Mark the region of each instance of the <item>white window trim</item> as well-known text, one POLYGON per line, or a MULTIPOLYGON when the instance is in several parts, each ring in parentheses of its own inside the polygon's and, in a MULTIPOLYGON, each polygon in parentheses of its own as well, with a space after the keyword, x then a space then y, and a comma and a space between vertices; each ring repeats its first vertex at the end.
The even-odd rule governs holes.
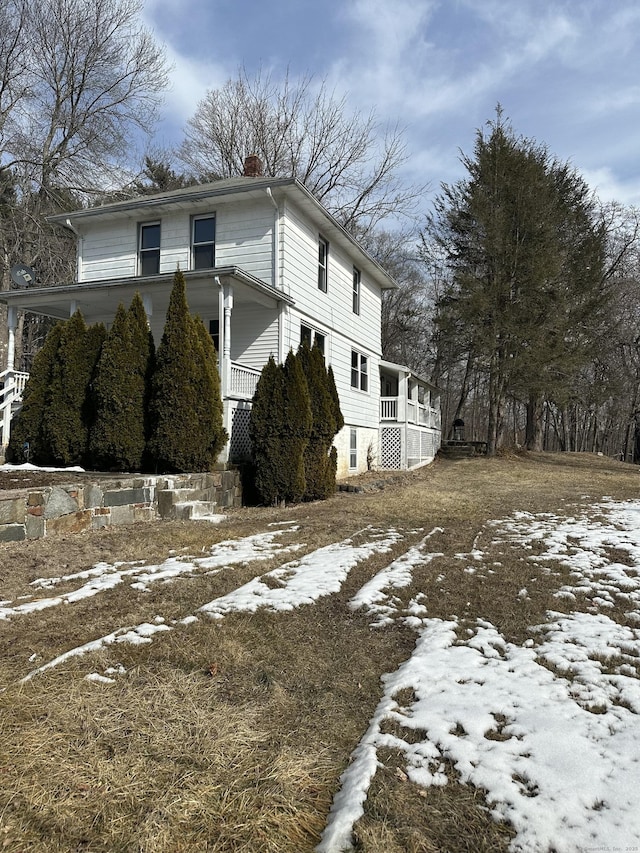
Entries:
POLYGON ((358 454, 357 429, 351 427, 350 431, 349 446, 349 470, 357 470, 358 464, 357 458, 358 454))
MULTIPOLYGON (((213 266, 210 268, 215 268, 216 254, 216 217, 215 213, 210 213, 193 216, 191 219, 191 269, 195 269, 195 246, 213 246, 213 266), (195 230, 196 222, 202 220, 207 220, 212 219, 214 223, 214 238, 212 242, 208 241, 196 244, 195 239, 195 230)), ((210 269, 208 267, 200 269, 210 269)))
MULTIPOLYGON (((143 256, 157 252, 158 254, 158 274, 160 271, 161 253, 162 231, 161 220, 153 220, 138 223, 138 253, 137 257, 138 265, 138 275, 143 277, 143 256), (148 227, 152 227, 157 225, 160 230, 160 239, 158 247, 142 249, 142 240, 143 230, 148 227)), ((145 275, 151 275, 152 273, 145 275)))
POLYGON ((351 351, 351 374, 350 383, 352 389, 368 394, 370 390, 370 375, 369 371, 370 357, 353 349, 351 351), (354 384, 354 371, 357 371, 357 384, 354 384), (354 366, 354 356, 356 356, 358 366, 354 366), (366 386, 363 389, 363 384, 366 386))
POLYGON ((302 320, 300 322, 300 339, 299 343, 302 344, 303 337, 302 336, 302 332, 303 328, 309 330, 310 334, 310 348, 314 346, 317 336, 321 336, 324 341, 324 346, 323 353, 326 360, 328 356, 329 342, 329 336, 327 332, 314 326, 307 322, 302 320))
POLYGON ((361 273, 359 269, 354 266, 353 269, 352 305, 352 309, 353 313, 359 316, 361 309, 361 273))
POLYGON ((318 237, 318 288, 321 292, 326 293, 328 292, 328 277, 329 255, 329 241, 320 234, 318 237), (324 263, 320 263, 320 253, 319 251, 321 246, 324 246, 324 263))

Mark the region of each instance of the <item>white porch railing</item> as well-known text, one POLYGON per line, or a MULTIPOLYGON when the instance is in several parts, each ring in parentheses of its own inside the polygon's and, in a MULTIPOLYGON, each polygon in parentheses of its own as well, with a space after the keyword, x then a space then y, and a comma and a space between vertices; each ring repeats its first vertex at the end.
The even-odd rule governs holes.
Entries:
POLYGON ((381 397, 380 404, 381 408, 380 415, 381 420, 397 421, 398 407, 398 397, 381 397))
POLYGON ((398 417, 399 409, 399 397, 382 397, 381 402, 380 415, 381 421, 391 421, 397 423, 410 423, 436 429, 441 429, 441 416, 439 411, 414 400, 406 400, 405 405, 406 419, 400 421, 398 417))
POLYGON ((11 418, 16 404, 21 401, 24 388, 29 377, 28 373, 14 371, 12 370, 6 370, 0 373, 0 382, 2 386, 0 389, 0 428, 1 432, 0 443, 3 449, 8 445, 10 437, 10 428, 11 418))
POLYGON ((247 367, 235 362, 231 362, 231 379, 229 392, 230 396, 240 399, 251 400, 255 392, 256 387, 261 371, 255 368, 247 367))

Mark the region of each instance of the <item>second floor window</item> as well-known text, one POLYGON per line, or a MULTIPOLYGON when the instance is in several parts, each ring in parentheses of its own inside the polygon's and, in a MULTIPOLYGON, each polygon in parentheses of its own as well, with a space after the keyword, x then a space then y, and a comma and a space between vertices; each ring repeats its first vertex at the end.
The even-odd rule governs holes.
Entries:
POLYGON ((355 266, 353 269, 353 279, 352 302, 352 307, 353 313, 360 315, 360 304, 361 282, 361 273, 355 266))
POLYGON ((327 292, 328 270, 328 265, 329 243, 320 235, 318 245, 318 288, 325 293, 327 292))
POLYGON ((192 222, 192 269, 212 269, 215 265, 215 216, 202 217, 194 218, 192 222))
POLYGON ((160 268, 160 249, 161 227, 159 222, 149 223, 141 224, 139 228, 139 274, 142 276, 159 274, 160 268))

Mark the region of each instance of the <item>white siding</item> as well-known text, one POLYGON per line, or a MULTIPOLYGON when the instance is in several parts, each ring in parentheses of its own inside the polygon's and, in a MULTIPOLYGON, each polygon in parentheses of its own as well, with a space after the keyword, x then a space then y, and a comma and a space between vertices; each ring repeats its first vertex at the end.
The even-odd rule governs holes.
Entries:
POLYGON ((133 277, 136 273, 137 251, 137 227, 132 227, 129 220, 116 223, 106 223, 94 229, 82 238, 82 261, 79 273, 79 281, 98 280, 120 277, 133 277))
MULTIPOLYGON (((80 281, 112 279, 137 276, 138 228, 142 222, 161 221, 160 273, 173 273, 179 264, 181 270, 189 270, 191 263, 191 214, 182 210, 174 213, 164 213, 154 217, 126 218, 119 222, 86 223, 82 246, 82 261, 79 277, 80 281)), ((216 210, 199 210, 198 215, 216 214, 216 233, 215 262, 218 267, 237 265, 270 284, 273 276, 271 259, 274 222, 274 210, 267 199, 264 203, 246 203, 239 202, 220 204, 216 210)))
POLYGON ((267 283, 272 283, 272 254, 274 219, 274 208, 266 198, 264 203, 238 203, 219 206, 216 223, 216 266, 220 267, 236 265, 267 283))
POLYGON ((321 232, 304 218, 296 208, 287 204, 284 217, 284 233, 287 248, 283 266, 284 286, 295 300, 295 307, 289 311, 285 332, 285 352, 290 348, 296 350, 300 342, 300 325, 304 323, 328 336, 326 356, 333 369, 342 410, 346 422, 353 426, 377 428, 379 421, 379 362, 381 354, 381 301, 380 288, 368 280, 362 270, 360 314, 353 314, 352 306, 353 260, 334 243, 329 245, 328 284, 326 293, 317 288, 318 239, 321 232), (368 357, 369 387, 367 392, 351 389, 351 357, 352 349, 368 357))
POLYGON ((231 358, 249 367, 262 368, 272 353, 277 360, 278 352, 278 312, 276 308, 268 309, 262 306, 243 304, 235 308, 232 317, 231 344, 231 358))

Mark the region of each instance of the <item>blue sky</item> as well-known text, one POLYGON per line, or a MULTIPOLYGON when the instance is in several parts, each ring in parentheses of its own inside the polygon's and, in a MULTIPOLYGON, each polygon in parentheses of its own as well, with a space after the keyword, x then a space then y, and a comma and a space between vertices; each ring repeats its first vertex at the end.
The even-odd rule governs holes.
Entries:
POLYGON ((569 160, 603 199, 640 206, 640 4, 632 0, 348 0, 258 2, 249 0, 145 0, 145 20, 166 48, 173 67, 172 83, 156 142, 166 147, 180 140, 182 127, 208 89, 222 85, 243 64, 251 73, 261 67, 277 77, 289 68, 290 77, 312 74, 317 80, 326 79, 338 96, 346 95, 350 108, 375 112, 381 121, 404 126, 410 160, 405 167, 405 179, 439 190, 440 182, 452 182, 463 175, 458 152, 471 153, 476 129, 494 116, 498 101, 518 133, 544 143, 560 160, 569 160))

